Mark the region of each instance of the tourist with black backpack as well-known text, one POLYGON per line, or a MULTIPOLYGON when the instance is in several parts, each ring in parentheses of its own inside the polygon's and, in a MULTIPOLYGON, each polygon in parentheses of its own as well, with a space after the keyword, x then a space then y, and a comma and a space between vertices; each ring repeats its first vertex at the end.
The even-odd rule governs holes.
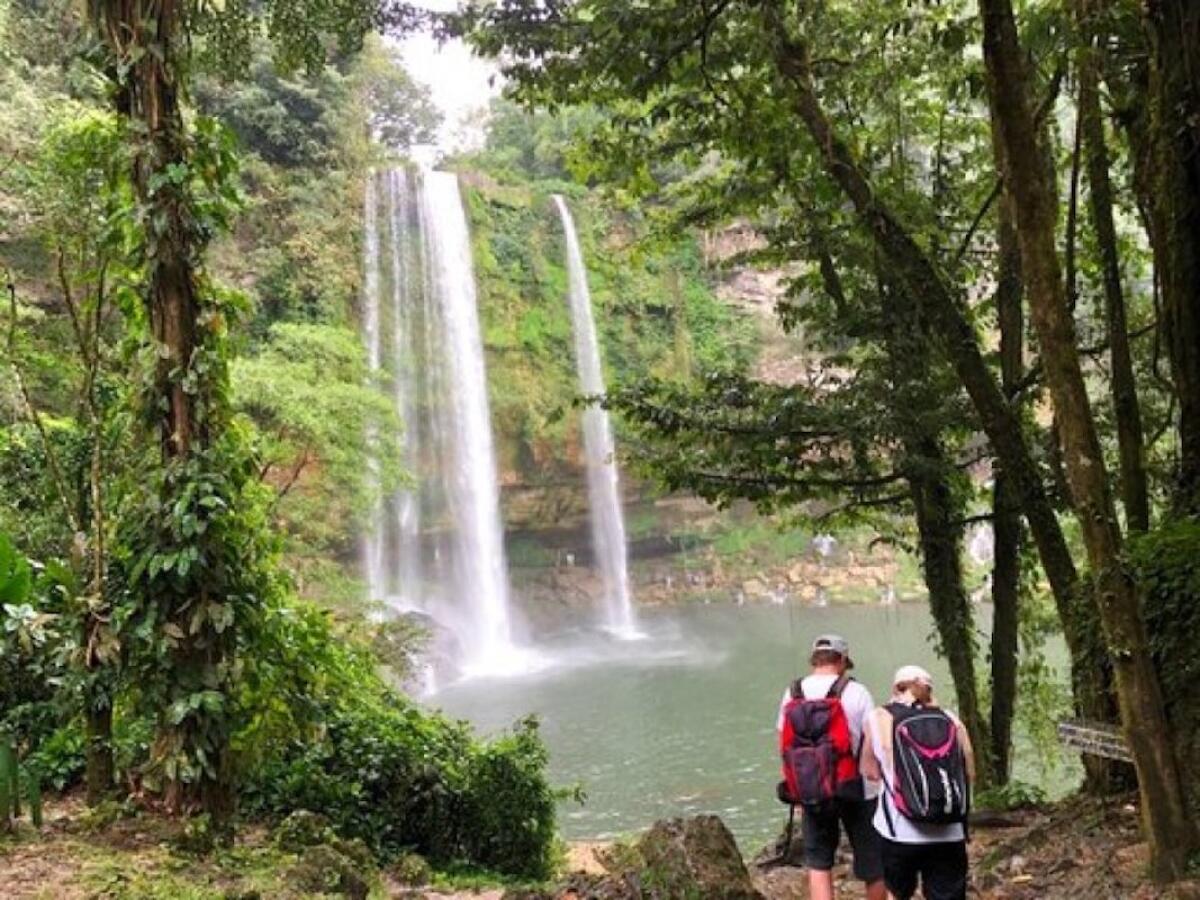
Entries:
POLYGON ((966 900, 968 875, 966 843, 973 764, 972 748, 965 728, 954 714, 938 707, 933 697, 933 679, 925 669, 913 665, 903 667, 895 673, 891 700, 869 716, 861 762, 862 774, 870 781, 880 783, 882 788, 873 822, 882 839, 883 873, 887 889, 896 900, 912 899, 920 882, 925 900, 966 900))
POLYGON ((867 721, 875 707, 869 691, 848 674, 853 665, 845 638, 828 633, 817 638, 812 646, 810 675, 796 680, 783 695, 777 723, 784 779, 779 786, 780 799, 802 810, 801 829, 811 900, 834 900, 832 869, 843 829, 852 846, 854 875, 865 883, 867 900, 885 900, 880 839, 871 822, 877 788, 863 779, 858 766, 867 721))

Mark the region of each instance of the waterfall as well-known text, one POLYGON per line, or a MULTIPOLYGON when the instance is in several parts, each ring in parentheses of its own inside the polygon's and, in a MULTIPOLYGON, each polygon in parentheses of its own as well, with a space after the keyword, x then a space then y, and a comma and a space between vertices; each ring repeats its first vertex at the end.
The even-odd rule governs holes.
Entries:
POLYGON ((469 234, 457 178, 453 173, 427 171, 423 176, 420 209, 428 250, 428 283, 442 322, 445 343, 442 359, 446 380, 442 411, 450 415, 451 448, 446 461, 450 502, 455 524, 454 575, 459 590, 463 591, 470 611, 469 627, 460 635, 471 667, 483 671, 503 671, 514 665, 509 603, 509 588, 503 545, 496 466, 469 234))
MULTIPOLYGON (((367 179, 364 202, 364 271, 362 295, 362 320, 370 379, 373 383, 380 375, 381 359, 380 294, 380 244, 377 223, 378 215, 375 177, 367 179)), ((377 502, 371 512, 370 528, 362 543, 363 561, 370 601, 383 601, 387 593, 385 550, 384 509, 382 503, 377 502)), ((378 460, 373 457, 368 460, 368 485, 372 494, 378 493, 380 482, 380 468, 378 460)), ((368 443, 373 443, 378 437, 378 429, 369 425, 367 432, 368 443)))
MULTIPOLYGON (((419 220, 413 223, 412 216, 418 209, 410 198, 411 188, 408 173, 401 168, 388 173, 392 291, 392 342, 393 398, 397 416, 403 427, 402 463, 409 474, 417 471, 421 445, 417 414, 418 360, 412 350, 412 337, 423 295, 421 277, 421 235, 419 220)), ((423 609, 420 498, 414 485, 402 488, 394 498, 396 604, 401 610, 423 609)))
MULTIPOLYGON (((388 238, 387 271, 391 286, 389 360, 394 408, 403 425, 399 457, 412 480, 389 498, 390 517, 381 506, 373 514, 363 556, 370 591, 399 612, 420 611, 430 618, 443 645, 438 656, 452 657, 455 669, 468 674, 502 674, 529 670, 538 660, 514 642, 485 365, 467 221, 455 174, 397 169, 370 180, 366 218, 363 326, 372 373, 379 373, 383 356, 380 302, 380 235, 388 238), (386 222, 377 219, 377 182, 386 192, 386 222)), ((368 474, 378 483, 379 464, 373 460, 368 474)))
MULTIPOLYGON (((619 636, 633 636, 637 634, 629 587, 626 538, 613 434, 608 412, 596 404, 588 404, 583 412, 582 421, 588 488, 591 533, 595 555, 603 580, 607 625, 619 636)), ((553 197, 560 216, 566 241, 569 285, 569 299, 573 328, 576 361, 581 390, 585 396, 603 395, 605 388, 585 266, 571 212, 560 194, 553 197)))

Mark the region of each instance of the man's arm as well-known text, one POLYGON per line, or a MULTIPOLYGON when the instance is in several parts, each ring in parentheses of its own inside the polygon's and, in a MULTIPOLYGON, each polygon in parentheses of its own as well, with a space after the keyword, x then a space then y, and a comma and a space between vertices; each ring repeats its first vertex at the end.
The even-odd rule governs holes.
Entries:
POLYGON ((847 711, 856 718, 855 724, 861 737, 862 747, 867 746, 867 731, 868 725, 872 718, 876 707, 872 696, 867 688, 859 682, 854 682, 858 689, 854 709, 847 711))

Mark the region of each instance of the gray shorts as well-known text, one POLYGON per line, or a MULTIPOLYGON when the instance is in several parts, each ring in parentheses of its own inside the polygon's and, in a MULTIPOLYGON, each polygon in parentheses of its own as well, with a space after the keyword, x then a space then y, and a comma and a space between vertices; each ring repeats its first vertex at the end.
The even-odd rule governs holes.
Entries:
POLYGON ((853 853, 853 870, 855 877, 865 882, 873 882, 883 877, 882 840, 872 822, 876 800, 836 800, 830 810, 814 812, 804 808, 802 819, 802 834, 805 865, 812 870, 827 871, 833 868, 842 829, 847 834, 853 853))

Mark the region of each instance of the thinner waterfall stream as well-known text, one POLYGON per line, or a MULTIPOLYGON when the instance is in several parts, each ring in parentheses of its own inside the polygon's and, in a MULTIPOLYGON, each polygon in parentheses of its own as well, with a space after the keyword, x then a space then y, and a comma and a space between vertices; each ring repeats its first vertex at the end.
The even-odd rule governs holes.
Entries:
MULTIPOLYGON (((391 398, 403 432, 396 460, 410 478, 373 509, 361 549, 370 598, 397 612, 425 615, 435 633, 431 667, 466 675, 518 674, 540 668, 544 660, 517 640, 504 547, 496 463, 469 231, 457 178, 453 173, 397 169, 375 174, 366 187, 364 225, 363 332, 372 379, 391 385, 391 398)), ((622 638, 637 635, 629 592, 625 536, 611 426, 605 410, 590 405, 583 416, 590 516, 596 561, 604 586, 605 627, 622 638)), ((571 309, 580 386, 586 395, 603 394, 604 386, 582 255, 567 206, 555 197, 566 239, 571 309)), ((385 475, 380 459, 371 459, 368 477, 377 489, 385 475)), ((368 439, 381 432, 373 425, 368 439)))
MULTIPOLYGON (((607 411, 597 403, 589 403, 584 410, 582 419, 592 539, 604 586, 607 626, 620 637, 638 636, 633 610, 629 585, 626 536, 613 434, 607 411)), ((569 301, 573 327, 576 363, 581 390, 585 396, 595 397, 606 393, 585 265, 572 215, 562 195, 553 196, 563 227, 567 251, 569 301)))

